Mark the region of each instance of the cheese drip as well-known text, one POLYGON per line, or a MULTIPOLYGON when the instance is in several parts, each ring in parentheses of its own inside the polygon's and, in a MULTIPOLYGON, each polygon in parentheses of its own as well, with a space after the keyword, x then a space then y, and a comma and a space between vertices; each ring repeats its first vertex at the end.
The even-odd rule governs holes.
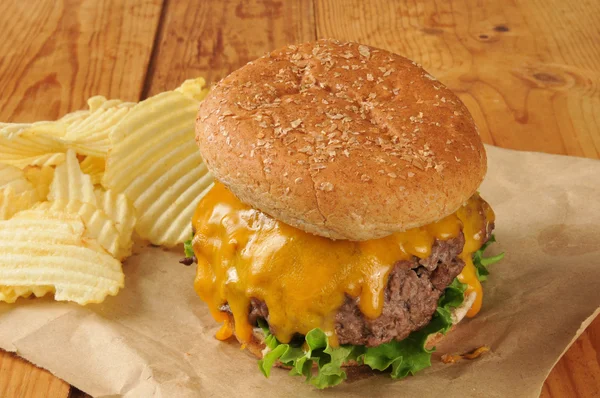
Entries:
POLYGON ((377 318, 382 312, 388 277, 396 262, 416 257, 427 258, 436 239, 447 240, 458 236, 462 230, 465 235, 465 245, 461 257, 467 264, 458 279, 469 285, 467 292, 477 292, 476 302, 468 315, 475 316, 481 305, 482 291, 470 256, 483 244, 480 231, 493 221, 494 216, 490 206, 476 194, 457 212, 437 222, 380 239, 358 242, 340 240, 336 241, 310 234, 278 221, 265 214, 242 203, 220 183, 216 184, 200 202, 192 220, 195 231, 193 249, 198 261, 195 289, 201 299, 207 303, 213 317, 224 325, 217 337, 230 337, 231 331, 227 313, 221 311, 223 305, 228 304, 234 319, 235 334, 241 342, 250 342, 253 327, 248 320, 251 297, 264 301, 269 309, 269 325, 279 342, 288 343, 296 333, 305 334, 314 328, 321 328, 335 345, 334 316, 348 295, 358 299, 358 307, 367 318, 377 318))

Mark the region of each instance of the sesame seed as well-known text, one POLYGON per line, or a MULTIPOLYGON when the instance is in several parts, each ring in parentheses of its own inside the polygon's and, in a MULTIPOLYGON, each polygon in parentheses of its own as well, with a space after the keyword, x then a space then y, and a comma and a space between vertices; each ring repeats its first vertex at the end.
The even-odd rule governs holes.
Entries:
POLYGON ((320 182, 319 188, 321 191, 325 191, 329 192, 333 190, 334 187, 332 183, 328 182, 322 182, 321 184, 320 182))
POLYGON ((360 54, 361 55, 367 58, 371 57, 370 56, 370 50, 367 46, 363 45, 359 45, 358 50, 360 54))
POLYGON ((299 177, 294 180, 295 184, 298 184, 302 182, 303 180, 303 179, 299 177))

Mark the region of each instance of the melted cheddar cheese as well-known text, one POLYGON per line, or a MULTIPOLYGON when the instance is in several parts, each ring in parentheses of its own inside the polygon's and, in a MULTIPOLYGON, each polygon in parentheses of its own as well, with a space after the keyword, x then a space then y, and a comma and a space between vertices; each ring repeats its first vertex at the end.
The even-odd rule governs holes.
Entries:
POLYGON ((465 236, 465 247, 460 257, 467 263, 459 277, 460 281, 468 285, 467 293, 476 292, 478 297, 468 315, 473 317, 481 307, 482 291, 470 256, 483 244, 480 231, 495 219, 491 208, 476 194, 455 213, 437 222, 380 239, 358 242, 340 240, 336 241, 310 234, 278 221, 265 214, 242 203, 221 184, 217 183, 200 202, 193 217, 194 230, 193 249, 198 261, 195 289, 200 297, 207 303, 213 317, 224 324, 217 337, 223 339, 231 336, 232 330, 228 316, 221 308, 227 303, 233 316, 236 335, 241 342, 250 342, 253 327, 248 319, 251 297, 264 301, 269 309, 269 326, 279 341, 287 344, 296 333, 305 334, 313 328, 321 328, 335 345, 334 316, 348 295, 358 299, 358 307, 367 318, 377 318, 382 312, 388 277, 396 262, 414 257, 427 258, 436 239, 445 240, 458 236, 462 230, 465 236))

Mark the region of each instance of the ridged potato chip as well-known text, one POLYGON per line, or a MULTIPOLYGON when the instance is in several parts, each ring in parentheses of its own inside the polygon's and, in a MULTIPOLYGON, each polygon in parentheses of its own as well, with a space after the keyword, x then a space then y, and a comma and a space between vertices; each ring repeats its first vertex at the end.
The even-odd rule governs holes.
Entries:
POLYGON ((189 97, 198 101, 202 101, 209 91, 209 88, 206 87, 206 83, 205 78, 199 77, 194 79, 189 79, 183 82, 175 91, 179 92, 189 97))
POLYGON ((136 104, 117 100, 108 100, 100 95, 88 100, 89 110, 76 111, 68 114, 56 121, 46 121, 31 123, 0 123, 0 162, 23 168, 30 166, 49 166, 61 164, 64 160, 65 153, 68 148, 74 149, 78 154, 99 157, 105 157, 110 147, 109 133, 112 129, 129 111, 136 104))
POLYGON ((90 177, 82 172, 74 150, 69 150, 66 155, 65 163, 58 166, 56 168, 48 196, 48 200, 53 201, 77 201, 81 203, 88 203, 96 206, 96 197, 94 191, 94 187, 90 177))
POLYGON ((102 187, 95 190, 98 208, 104 211, 114 224, 119 234, 119 251, 116 257, 121 259, 130 255, 133 244, 132 237, 137 218, 133 206, 124 194, 118 194, 110 190, 106 191, 102 187))
MULTIPOLYGON (((88 117, 91 112, 89 111, 91 110, 79 110, 66 114, 57 121, 66 124, 67 126, 74 123, 84 119, 88 117)), ((93 98, 88 99, 88 106, 89 104, 91 99, 96 97, 91 97, 93 98)), ((66 130, 65 133, 66 135, 66 130)))
POLYGON ((19 211, 28 209, 34 205, 38 200, 37 191, 32 184, 28 181, 24 172, 17 167, 0 163, 0 220, 5 220, 10 218, 19 211))
POLYGON ((33 294, 37 297, 42 297, 47 294, 54 292, 54 287, 52 286, 0 286, 0 300, 9 303, 13 303, 20 297, 27 298, 33 294))
POLYGON ((13 302, 20 296, 27 296, 33 293, 38 297, 53 291, 55 300, 62 301, 73 301, 81 305, 102 302, 107 295, 116 295, 124 285, 124 276, 120 262, 112 257, 94 240, 84 237, 85 227, 79 216, 42 210, 28 210, 19 213, 10 220, 0 222, 0 301, 13 302))
POLYGON ((4 188, 0 188, 0 220, 8 220, 15 214, 19 212, 30 208, 37 203, 37 196, 35 190, 17 193, 9 186, 4 188))
POLYGON ((0 188, 11 186, 13 189, 14 193, 21 193, 27 191, 34 189, 33 188, 32 184, 27 180, 24 171, 14 166, 9 165, 0 163, 0 188))
POLYGON ((135 103, 123 102, 119 100, 107 100, 103 96, 89 98, 88 103, 90 109, 89 113, 85 117, 74 120, 70 120, 64 139, 67 146, 73 149, 79 154, 98 157, 105 157, 110 147, 109 133, 128 113, 135 103))
POLYGON ((119 193, 124 193, 133 204, 137 215, 136 232, 142 237, 157 245, 173 246, 188 239, 191 234, 191 218, 198 201, 212 185, 213 179, 203 162, 195 142, 194 124, 199 102, 179 92, 164 92, 137 104, 124 119, 115 127, 110 136, 112 147, 107 159, 106 169, 102 183, 107 188, 119 193))
POLYGON ((80 166, 82 171, 86 174, 90 176, 91 180, 94 185, 99 185, 101 182, 104 174, 105 168, 105 159, 101 157, 86 156, 84 160, 80 162, 80 166))
POLYGON ((120 260, 124 259, 125 255, 121 253, 119 242, 119 233, 115 225, 105 212, 97 208, 96 206, 89 203, 83 203, 76 200, 67 201, 61 200, 50 202, 50 211, 62 212, 79 215, 84 224, 86 229, 86 236, 95 240, 109 253, 114 257, 120 260))
POLYGON ((130 245, 121 250, 120 243, 121 238, 115 222, 98 206, 93 184, 90 177, 82 172, 73 150, 68 150, 65 163, 56 168, 53 181, 50 187, 48 198, 51 202, 50 210, 60 211, 79 215, 86 228, 86 235, 94 239, 107 251, 116 258, 121 259, 129 255, 130 245))
POLYGON ((45 166, 41 167, 35 166, 29 166, 24 169, 25 178, 33 185, 37 192, 37 196, 38 200, 42 201, 46 200, 49 192, 49 188, 52 182, 54 175, 54 167, 50 166, 45 166))
POLYGON ((0 162, 22 168, 30 165, 39 166, 47 166, 61 164, 64 160, 64 154, 66 147, 61 138, 66 132, 67 124, 59 122, 39 122, 28 124, 22 124, 0 123, 0 162))

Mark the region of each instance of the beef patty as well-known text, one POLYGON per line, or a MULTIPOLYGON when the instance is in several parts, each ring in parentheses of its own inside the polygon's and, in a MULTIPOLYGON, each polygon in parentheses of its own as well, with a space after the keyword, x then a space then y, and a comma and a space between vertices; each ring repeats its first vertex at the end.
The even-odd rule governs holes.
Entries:
MULTIPOLYGON (((445 289, 463 269, 465 263, 457 257, 461 253, 465 241, 462 233, 458 237, 447 240, 436 240, 432 248, 431 255, 423 260, 414 257, 410 260, 397 262, 390 274, 385 292, 382 314, 374 319, 367 319, 360 310, 356 299, 348 296, 335 317, 335 331, 340 344, 375 346, 394 340, 402 340, 412 332, 420 329, 429 323, 437 307, 437 302, 445 289)), ((257 325, 258 319, 263 319, 268 322, 269 311, 265 302, 255 298, 250 299, 249 320, 252 325, 257 325)), ((482 233, 484 243, 491 235, 494 224, 490 224, 482 233)), ((221 311, 232 312, 226 304, 221 307, 221 311)))
POLYGON ((345 302, 336 315, 335 322, 335 330, 340 344, 375 346, 388 342, 394 339, 401 340, 407 337, 410 333, 423 327, 429 323, 437 307, 437 303, 444 290, 462 270, 464 266, 464 262, 456 257, 461 252, 464 244, 464 238, 462 233, 459 237, 445 241, 436 241, 432 249, 432 254, 427 258, 419 261, 415 258, 409 261, 398 261, 388 277, 388 284, 384 293, 384 302, 382 314, 374 319, 368 319, 361 312, 355 299, 347 296, 345 302))

